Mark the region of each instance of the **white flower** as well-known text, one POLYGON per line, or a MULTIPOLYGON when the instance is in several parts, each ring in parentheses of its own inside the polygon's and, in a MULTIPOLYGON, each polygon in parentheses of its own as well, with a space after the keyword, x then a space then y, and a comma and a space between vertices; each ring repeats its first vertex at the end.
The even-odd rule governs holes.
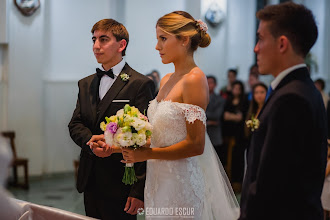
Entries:
POLYGON ((104 133, 104 136, 106 144, 110 145, 108 146, 113 146, 114 145, 113 140, 113 134, 109 131, 106 130, 104 133))
POLYGON ((125 132, 123 133, 120 128, 119 133, 117 130, 117 132, 114 136, 115 141, 119 143, 120 146, 125 147, 131 146, 135 144, 134 143, 132 139, 132 133, 130 132, 125 132))
POLYGON ((151 124, 148 122, 146 122, 145 127, 146 130, 152 131, 152 129, 153 129, 151 124))
POLYGON ((116 116, 121 117, 124 115, 124 109, 121 109, 117 111, 116 116))
POLYGON ((130 78, 128 74, 124 73, 123 72, 120 76, 122 80, 122 81, 126 81, 130 78))
POLYGON ((259 121, 256 117, 255 119, 253 115, 251 119, 246 121, 246 126, 252 130, 250 131, 254 131, 258 129, 259 127, 260 122, 259 121))
POLYGON ((146 135, 143 133, 139 134, 135 133, 133 134, 133 138, 132 138, 135 143, 137 144, 135 145, 142 146, 146 144, 146 135))
POLYGON ((135 129, 136 130, 138 131, 142 129, 146 126, 146 121, 142 120, 138 118, 134 118, 134 120, 131 124, 135 129))
POLYGON ((199 26, 200 30, 206 32, 208 29, 207 24, 200 19, 197 20, 197 25, 199 26))

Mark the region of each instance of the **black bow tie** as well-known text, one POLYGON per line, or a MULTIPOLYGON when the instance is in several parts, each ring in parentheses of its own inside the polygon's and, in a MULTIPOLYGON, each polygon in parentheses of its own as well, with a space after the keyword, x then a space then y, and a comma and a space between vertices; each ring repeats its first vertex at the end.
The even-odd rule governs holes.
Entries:
POLYGON ((97 73, 96 73, 99 78, 100 79, 101 79, 103 75, 107 75, 113 79, 114 79, 114 75, 112 69, 108 70, 109 71, 104 71, 98 68, 96 68, 97 73))

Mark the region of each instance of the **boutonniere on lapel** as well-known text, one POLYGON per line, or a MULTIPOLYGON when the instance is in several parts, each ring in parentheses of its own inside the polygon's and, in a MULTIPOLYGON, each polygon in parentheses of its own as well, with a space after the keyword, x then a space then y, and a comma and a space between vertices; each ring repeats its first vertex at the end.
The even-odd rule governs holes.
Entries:
POLYGON ((247 127, 250 128, 250 129, 252 132, 258 129, 259 127, 260 121, 252 115, 251 119, 246 121, 246 123, 245 121, 247 127))
POLYGON ((120 76, 122 81, 126 82, 129 78, 130 78, 128 74, 124 73, 121 73, 120 76))

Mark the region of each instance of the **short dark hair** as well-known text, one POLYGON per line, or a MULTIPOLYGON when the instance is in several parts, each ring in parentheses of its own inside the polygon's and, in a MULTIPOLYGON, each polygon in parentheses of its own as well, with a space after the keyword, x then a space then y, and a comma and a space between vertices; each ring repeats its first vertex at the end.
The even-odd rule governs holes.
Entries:
POLYGON ((259 77, 258 65, 256 63, 252 65, 249 70, 249 75, 252 76, 253 76, 258 79, 259 77), (257 69, 258 70, 254 71, 255 67, 257 69))
POLYGON ((318 36, 318 31, 316 23, 314 17, 312 13, 309 9, 302 5, 291 2, 287 2, 276 5, 270 5, 258 11, 256 15, 259 20, 266 21, 270 22, 269 30, 273 37, 276 38, 282 35, 284 35, 288 38, 292 45, 293 49, 296 53, 305 57, 308 53, 311 48, 315 43, 318 36))
POLYGON ((128 45, 129 41, 129 34, 127 30, 124 25, 113 19, 103 19, 94 24, 94 25, 91 31, 94 34, 95 31, 98 30, 106 31, 110 31, 116 39, 117 41, 117 42, 123 39, 126 40, 127 43, 125 48, 122 52, 122 56, 125 56, 126 54, 126 49, 128 45))
POLYGON ((160 76, 159 71, 155 69, 153 70, 152 70, 150 74, 155 73, 159 76, 158 77, 160 76))
POLYGON ((217 80, 216 80, 215 76, 211 75, 209 75, 208 74, 207 79, 212 79, 213 80, 215 84, 217 84, 217 80))
POLYGON ((319 83, 320 85, 322 90, 324 90, 325 86, 325 81, 321 79, 318 79, 313 82, 315 83, 319 83))
POLYGON ((230 69, 229 68, 228 73, 231 72, 233 72, 236 77, 237 75, 237 69, 230 69))

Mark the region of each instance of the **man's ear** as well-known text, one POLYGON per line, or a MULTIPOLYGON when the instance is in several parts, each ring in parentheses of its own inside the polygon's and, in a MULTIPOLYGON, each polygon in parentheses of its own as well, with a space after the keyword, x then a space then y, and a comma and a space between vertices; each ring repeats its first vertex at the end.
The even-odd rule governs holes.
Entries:
POLYGON ((279 37, 278 40, 278 45, 280 53, 284 53, 288 50, 291 45, 291 44, 289 40, 286 36, 283 35, 279 37))
POLYGON ((124 39, 123 39, 119 41, 120 46, 118 52, 122 52, 126 47, 127 45, 127 41, 124 39))

